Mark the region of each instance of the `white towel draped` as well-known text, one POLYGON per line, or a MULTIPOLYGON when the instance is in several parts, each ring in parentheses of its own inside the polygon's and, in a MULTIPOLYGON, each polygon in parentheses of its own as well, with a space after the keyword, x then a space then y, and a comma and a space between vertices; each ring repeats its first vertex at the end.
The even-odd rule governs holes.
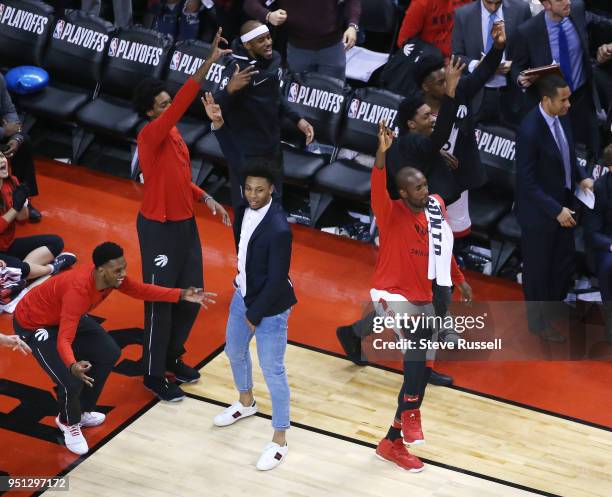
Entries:
POLYGON ((428 204, 425 210, 425 214, 428 222, 429 248, 428 273, 428 277, 431 281, 435 279, 437 284, 441 286, 452 286, 451 271, 451 264, 454 238, 452 230, 444 216, 441 204, 434 196, 429 196, 428 204))

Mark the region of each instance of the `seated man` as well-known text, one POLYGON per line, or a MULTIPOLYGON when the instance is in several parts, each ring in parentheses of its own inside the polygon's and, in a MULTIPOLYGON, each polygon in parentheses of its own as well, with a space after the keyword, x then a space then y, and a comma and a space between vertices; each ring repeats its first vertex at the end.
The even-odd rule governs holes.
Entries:
POLYGON ((105 242, 93 250, 93 264, 85 265, 44 282, 27 293, 16 307, 13 324, 15 332, 33 348, 33 355, 57 386, 59 413, 54 421, 63 433, 66 446, 71 452, 81 455, 88 452, 88 446, 80 427, 91 427, 100 425, 106 419, 104 414, 95 412, 96 402, 113 367, 120 355, 120 349, 99 323, 87 314, 111 294, 114 289, 140 300, 172 302, 183 300, 204 306, 214 294, 206 293, 197 288, 179 289, 139 283, 126 276, 127 264, 123 256, 123 248, 111 242, 105 242))
POLYGON ((612 173, 612 142, 604 150, 601 160, 601 165, 608 168, 608 173, 600 177, 594 185, 595 201, 594 209, 585 209, 584 226, 585 235, 589 250, 593 253, 596 263, 602 301, 604 309, 605 325, 605 333, 608 343, 612 346, 612 173))

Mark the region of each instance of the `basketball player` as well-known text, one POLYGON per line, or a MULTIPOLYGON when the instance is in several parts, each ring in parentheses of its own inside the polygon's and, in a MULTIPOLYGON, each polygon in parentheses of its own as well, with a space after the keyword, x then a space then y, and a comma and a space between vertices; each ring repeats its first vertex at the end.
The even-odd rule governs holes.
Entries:
POLYGON ((275 175, 271 162, 263 159, 252 159, 247 166, 242 163, 243 157, 234 142, 232 133, 224 123, 220 107, 215 102, 211 94, 207 93, 204 105, 229 166, 232 189, 232 204, 235 215, 233 228, 237 254, 237 274, 234 285, 236 289, 231 303, 226 332, 225 352, 229 359, 239 400, 214 417, 214 425, 221 427, 227 426, 258 412, 253 393, 252 366, 249 349, 250 340, 255 336, 259 361, 271 397, 273 434, 272 441, 265 446, 256 466, 258 470, 270 470, 278 466, 287 456, 286 430, 290 428, 290 393, 284 361, 287 338, 288 318, 292 307, 297 302, 289 274, 292 244, 292 234, 281 203, 281 199, 274 186, 275 175))
MULTIPOLYGON (((395 178, 400 199, 392 200, 387 190, 385 165, 386 153, 393 141, 393 131, 379 123, 379 145, 371 178, 371 206, 378 223, 380 234, 380 248, 371 290, 371 297, 378 316, 401 315, 436 316, 432 301, 432 276, 440 286, 457 285, 465 301, 471 301, 472 292, 452 256, 453 235, 447 222, 444 202, 439 195, 429 195, 427 180, 421 171, 412 167, 405 167, 399 170, 395 178), (436 244, 435 250, 429 250, 432 243, 436 244)), ((417 472, 423 470, 423 464, 417 457, 410 454, 403 444, 420 444, 425 442, 420 419, 420 410, 431 369, 431 362, 426 362, 427 350, 418 347, 421 338, 432 338, 432 329, 421 325, 414 330, 393 329, 400 338, 411 339, 417 346, 414 350, 407 348, 404 354, 404 382, 398 396, 398 405, 393 423, 385 437, 378 444, 376 454, 408 471, 417 472)))
MULTIPOLYGON (((197 95, 211 65, 230 51, 219 49, 221 29, 219 29, 206 60, 193 76, 187 80, 172 100, 160 81, 145 81, 136 90, 134 104, 139 114, 149 120, 137 137, 140 164, 144 177, 144 195, 137 221, 137 229, 140 245, 143 281, 167 287, 203 287, 202 250, 194 214, 194 202, 204 202, 213 214, 220 213, 225 224, 230 225, 229 217, 223 207, 191 181, 191 165, 189 151, 178 130, 176 125, 197 95)), ((157 394, 160 399, 168 401, 182 400, 185 395, 178 385, 167 381, 165 371, 173 372, 177 380, 188 383, 198 381, 200 372, 182 362, 181 357, 185 351, 184 346, 200 307, 184 301, 177 303, 145 303, 145 334, 143 352, 145 366, 144 385, 157 394)))
POLYGON ((15 332, 29 344, 37 361, 57 386, 59 413, 54 421, 63 433, 66 446, 71 452, 81 455, 87 453, 88 446, 80 427, 91 427, 100 425, 106 419, 104 414, 95 412, 96 402, 113 367, 120 355, 120 348, 96 320, 87 315, 116 289, 125 294, 140 300, 175 302, 181 300, 204 306, 214 294, 204 292, 198 288, 179 289, 139 283, 126 276, 127 265, 121 247, 111 242, 105 242, 94 249, 92 256, 93 264, 85 265, 50 279, 29 291, 17 305, 13 322, 15 332))

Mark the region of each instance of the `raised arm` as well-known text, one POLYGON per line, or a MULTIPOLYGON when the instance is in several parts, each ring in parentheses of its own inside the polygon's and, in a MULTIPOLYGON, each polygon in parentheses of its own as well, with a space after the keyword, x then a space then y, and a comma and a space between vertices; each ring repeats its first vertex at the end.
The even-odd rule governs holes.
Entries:
POLYGON ((433 133, 431 134, 430 141, 432 148, 431 153, 438 154, 440 150, 449 138, 456 115, 457 104, 455 98, 455 94, 458 83, 465 66, 460 59, 452 56, 450 62, 445 71, 446 89, 446 94, 443 100, 433 133))
POLYGON ((244 159, 239 149, 234 140, 231 132, 225 124, 220 106, 216 103, 212 94, 208 91, 202 101, 207 115, 211 121, 213 130, 218 141, 222 152, 227 162, 230 176, 232 205, 234 208, 241 203, 243 197, 242 192, 242 188, 245 179, 243 175, 244 167, 244 159))
POLYGON ((393 202, 390 197, 387 189, 386 162, 386 153, 391 146, 394 138, 393 131, 389 128, 381 121, 379 124, 378 139, 378 148, 376 153, 375 164, 372 170, 371 181, 371 208, 378 221, 379 230, 383 230, 387 226, 389 217, 391 213, 393 202))

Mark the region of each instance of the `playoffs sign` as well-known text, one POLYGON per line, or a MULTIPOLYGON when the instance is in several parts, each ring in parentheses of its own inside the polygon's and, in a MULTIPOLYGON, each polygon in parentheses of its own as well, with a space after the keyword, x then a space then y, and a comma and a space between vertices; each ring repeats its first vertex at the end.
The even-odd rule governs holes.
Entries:
POLYGON ((156 66, 159 64, 161 56, 163 52, 163 48, 114 37, 111 41, 108 52, 108 57, 119 58, 127 61, 156 66))
MULTIPOLYGON (((194 74, 197 70, 205 61, 205 59, 179 51, 178 50, 173 53, 169 68, 172 71, 181 72, 190 76, 194 74)), ((220 83, 221 81, 224 66, 213 62, 206 76, 206 80, 215 83, 220 83)))
POLYGON ((288 102, 314 108, 336 114, 340 113, 344 100, 344 96, 321 89, 313 88, 301 85, 294 81, 289 87, 288 102))
POLYGON ((0 24, 6 25, 13 28, 33 33, 39 35, 43 34, 49 19, 45 16, 10 6, 0 2, 0 24))
POLYGON ((104 33, 70 23, 63 20, 58 20, 53 33, 53 38, 90 50, 98 52, 102 52, 109 37, 104 33))
POLYGON ((349 104, 348 118, 360 120, 370 124, 377 125, 381 120, 386 123, 387 126, 393 128, 395 124, 395 119, 397 115, 397 110, 355 98, 353 98, 349 104))

